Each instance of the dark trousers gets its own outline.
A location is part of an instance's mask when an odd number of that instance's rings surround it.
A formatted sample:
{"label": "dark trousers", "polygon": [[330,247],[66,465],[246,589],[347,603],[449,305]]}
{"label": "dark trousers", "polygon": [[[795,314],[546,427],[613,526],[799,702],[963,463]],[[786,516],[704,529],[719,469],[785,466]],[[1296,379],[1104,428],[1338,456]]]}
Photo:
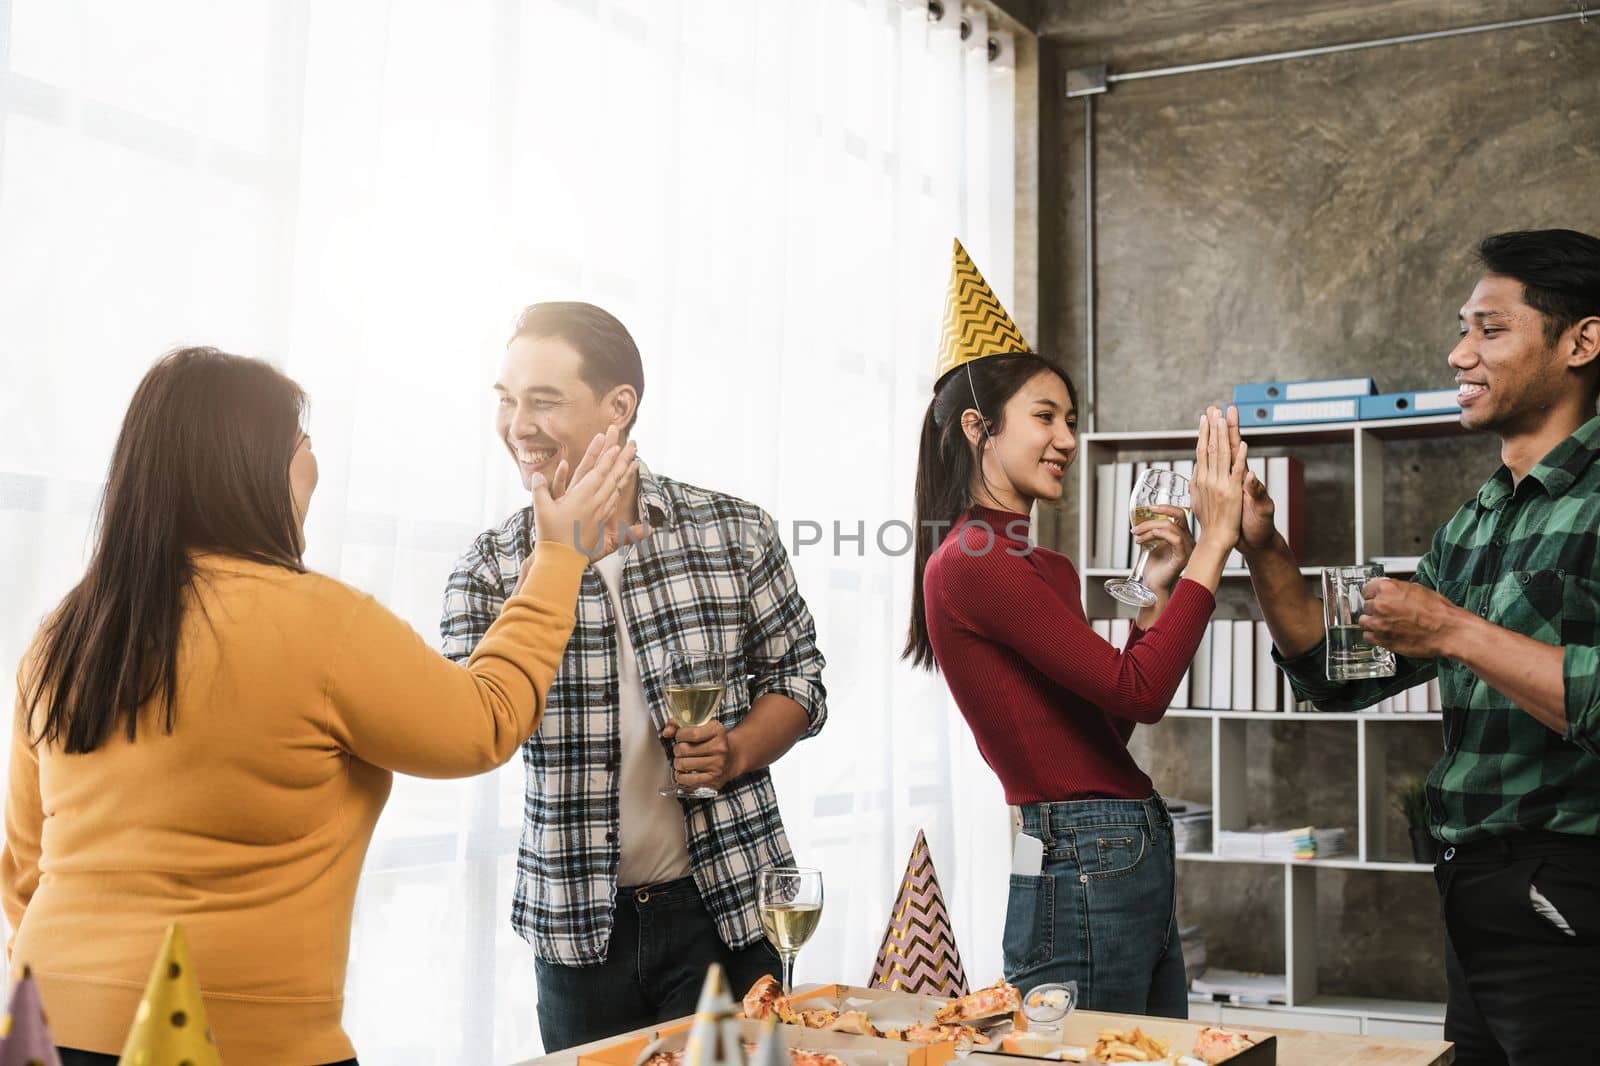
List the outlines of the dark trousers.
{"label": "dark trousers", "polygon": [[[1445,927],[1448,992],[1445,1037],[1457,1045],[1456,1066],[1541,1066],[1576,1062],[1594,1051],[1585,1044],[1600,1006],[1600,840],[1547,833],[1527,833],[1494,842],[1447,847],[1435,869]],[[1548,903],[1544,914],[1530,891],[1531,887]],[[1558,914],[1571,931],[1561,929],[1554,915]]]}
{"label": "dark trousers", "polygon": [[537,1009],[546,1054],[694,1013],[709,964],[722,965],[733,998],[737,1001],[762,974],[781,975],[780,957],[764,940],[737,951],[725,947],[691,877],[659,885],[619,889],[615,902],[614,923],[606,961],[596,966],[572,967],[536,961]]}
{"label": "dark trousers", "polygon": [[[69,1048],[58,1048],[62,1066],[117,1066],[118,1056],[85,1051]],[[358,1066],[357,1060],[350,1059],[329,1066]]]}

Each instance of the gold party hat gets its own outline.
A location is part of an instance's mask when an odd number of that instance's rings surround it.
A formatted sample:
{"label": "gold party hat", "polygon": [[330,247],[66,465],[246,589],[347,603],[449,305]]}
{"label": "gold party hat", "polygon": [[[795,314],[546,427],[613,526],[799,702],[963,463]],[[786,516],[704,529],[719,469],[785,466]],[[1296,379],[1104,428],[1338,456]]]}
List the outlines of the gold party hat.
{"label": "gold party hat", "polygon": [[955,239],[951,275],[947,292],[943,326],[934,378],[935,386],[949,371],[974,360],[996,355],[1027,353],[1031,351],[1020,331],[991,289],[960,242]]}
{"label": "gold party hat", "polygon": [[178,1066],[182,1062],[194,1066],[221,1066],[221,1058],[210,1031],[198,981],[192,966],[188,944],[181,926],[174,922],[168,929],[164,945],[156,960],[119,1061],[119,1066]]}

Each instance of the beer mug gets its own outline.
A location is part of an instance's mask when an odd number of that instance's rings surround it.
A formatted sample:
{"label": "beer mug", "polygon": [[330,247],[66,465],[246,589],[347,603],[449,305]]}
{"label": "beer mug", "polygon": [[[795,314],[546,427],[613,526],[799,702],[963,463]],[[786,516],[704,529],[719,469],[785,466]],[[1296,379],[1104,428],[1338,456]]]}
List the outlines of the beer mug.
{"label": "beer mug", "polygon": [[1395,676],[1396,671],[1395,657],[1391,651],[1363,640],[1361,618],[1364,609],[1363,586],[1371,579],[1385,577],[1382,565],[1371,563],[1363,565],[1323,568],[1323,600],[1326,635],[1326,673],[1331,682]]}

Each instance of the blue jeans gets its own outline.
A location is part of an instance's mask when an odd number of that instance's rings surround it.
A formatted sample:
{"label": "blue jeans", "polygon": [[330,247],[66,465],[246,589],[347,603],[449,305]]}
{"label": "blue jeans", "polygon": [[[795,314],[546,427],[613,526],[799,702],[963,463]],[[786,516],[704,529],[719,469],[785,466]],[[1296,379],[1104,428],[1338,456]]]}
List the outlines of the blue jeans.
{"label": "blue jeans", "polygon": [[596,966],[572,967],[535,960],[540,1032],[546,1054],[694,1013],[709,965],[720,962],[735,1002],[764,974],[782,976],[779,955],[763,940],[738,950],[725,947],[691,877],[662,884],[617,890],[614,923],[606,960]]}
{"label": "blue jeans", "polygon": [[1027,804],[1022,807],[1023,832],[1045,844],[1045,856],[1041,876],[1011,876],[1003,945],[1005,978],[1025,990],[1042,983],[1075,980],[1084,1009],[1176,1018],[1187,1018],[1186,979],[1175,913],[1175,857],[1170,816],[1158,795],[1144,800],[1092,800]]}

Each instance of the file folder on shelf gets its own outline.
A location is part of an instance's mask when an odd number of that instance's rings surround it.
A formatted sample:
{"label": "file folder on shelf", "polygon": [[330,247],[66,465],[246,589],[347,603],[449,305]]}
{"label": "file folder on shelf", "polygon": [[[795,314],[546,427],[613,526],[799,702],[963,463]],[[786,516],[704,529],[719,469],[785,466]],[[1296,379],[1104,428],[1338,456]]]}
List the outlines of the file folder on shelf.
{"label": "file folder on shelf", "polygon": [[1460,408],[1457,390],[1453,388],[1439,390],[1383,394],[1361,397],[1359,401],[1359,418],[1364,419],[1382,419],[1457,412]]}
{"label": "file folder on shelf", "polygon": [[1356,420],[1359,416],[1359,397],[1348,397],[1343,399],[1285,402],[1269,402],[1249,403],[1239,406],[1238,414],[1240,426],[1261,426]]}
{"label": "file folder on shelf", "polygon": [[1297,401],[1367,396],[1378,393],[1374,379],[1368,378],[1323,379],[1281,382],[1266,382],[1239,384],[1234,387],[1233,400],[1235,405],[1285,401]]}

